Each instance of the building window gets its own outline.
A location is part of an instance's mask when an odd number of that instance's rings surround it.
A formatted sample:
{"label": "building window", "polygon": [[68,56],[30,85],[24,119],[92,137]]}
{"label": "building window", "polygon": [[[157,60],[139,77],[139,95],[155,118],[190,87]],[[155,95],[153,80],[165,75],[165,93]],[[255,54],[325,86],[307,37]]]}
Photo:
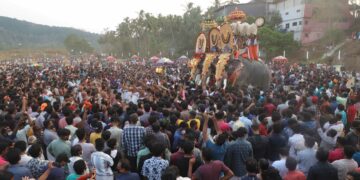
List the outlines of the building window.
{"label": "building window", "polygon": [[300,10],[299,8],[297,11],[298,13],[302,11]]}
{"label": "building window", "polygon": [[286,12],[285,15],[289,15],[289,12]]}
{"label": "building window", "polygon": [[305,19],[305,25],[309,24],[308,23],[307,19],[306,21]]}
{"label": "building window", "polygon": [[302,21],[299,21],[299,25],[302,25]]}
{"label": "building window", "polygon": [[287,23],[285,28],[287,29],[291,26],[289,25],[291,24]]}
{"label": "building window", "polygon": [[293,22],[292,25],[293,26],[297,26],[297,22]]}
{"label": "building window", "polygon": [[305,33],[305,37],[308,38],[309,36],[309,34],[307,33]]}

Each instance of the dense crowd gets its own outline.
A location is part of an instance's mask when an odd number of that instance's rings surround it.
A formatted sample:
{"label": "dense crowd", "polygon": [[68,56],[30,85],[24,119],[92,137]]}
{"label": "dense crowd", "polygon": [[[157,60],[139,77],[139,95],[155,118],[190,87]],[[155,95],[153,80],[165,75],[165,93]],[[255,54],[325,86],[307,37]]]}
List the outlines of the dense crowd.
{"label": "dense crowd", "polygon": [[229,87],[225,90],[212,87],[205,88],[199,87],[190,79],[187,66],[180,64],[174,67],[167,67],[165,74],[156,74],[154,67],[120,62],[109,62],[85,58],[74,59],[65,64],[62,58],[40,59],[36,65],[27,60],[0,63],[0,179],[26,180],[31,179],[70,180],[85,179],[108,180],[138,180],[142,179],[157,180],[193,179],[206,180],[231,179],[238,180],[329,180],[360,179],[360,119],[358,119],[360,108],[360,88],[356,73],[339,72],[327,67],[271,65],[271,87],[266,90],[248,85],[235,90]]}

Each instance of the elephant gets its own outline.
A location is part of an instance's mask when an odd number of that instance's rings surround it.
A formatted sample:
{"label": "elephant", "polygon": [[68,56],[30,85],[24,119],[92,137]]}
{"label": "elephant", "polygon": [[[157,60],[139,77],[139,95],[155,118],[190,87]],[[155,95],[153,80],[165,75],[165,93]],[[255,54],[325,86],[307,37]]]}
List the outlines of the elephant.
{"label": "elephant", "polygon": [[[245,85],[251,85],[260,88],[264,90],[268,89],[270,85],[271,75],[270,70],[266,64],[261,61],[242,59],[230,59],[223,69],[224,72],[219,72],[219,67],[217,70],[216,65],[219,60],[219,56],[217,56],[210,65],[208,70],[205,75],[203,72],[204,61],[200,62],[197,67],[195,77],[194,79],[197,85],[206,86],[217,86],[217,88],[224,87],[224,81],[226,81],[227,86],[231,86],[235,88],[239,88]],[[219,73],[224,75],[220,78],[216,79],[214,75]],[[214,81],[214,83],[210,82]]]}
{"label": "elephant", "polygon": [[224,82],[226,82],[227,86],[231,86],[235,88],[239,88],[243,86],[251,85],[265,90],[269,88],[271,79],[271,75],[269,67],[264,63],[260,61],[251,60],[243,59],[230,59],[226,66],[224,70],[224,74],[222,78],[216,80],[216,85],[219,89],[223,85],[225,86]]}

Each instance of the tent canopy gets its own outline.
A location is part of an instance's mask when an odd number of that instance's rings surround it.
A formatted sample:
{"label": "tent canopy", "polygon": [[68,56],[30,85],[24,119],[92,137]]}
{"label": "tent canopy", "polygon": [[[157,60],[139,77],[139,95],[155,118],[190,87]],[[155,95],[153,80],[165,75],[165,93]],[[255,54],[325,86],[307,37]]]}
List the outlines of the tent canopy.
{"label": "tent canopy", "polygon": [[190,59],[186,56],[184,55],[183,55],[181,56],[176,60],[182,61],[186,61]]}
{"label": "tent canopy", "polygon": [[109,56],[105,59],[108,61],[112,62],[116,60],[117,59],[112,56]]}
{"label": "tent canopy", "polygon": [[275,63],[287,63],[288,61],[288,59],[286,57],[282,56],[278,56],[276,57],[275,57],[271,60]]}
{"label": "tent canopy", "polygon": [[168,58],[164,57],[165,58],[162,58],[155,63],[157,64],[173,64],[174,62]]}

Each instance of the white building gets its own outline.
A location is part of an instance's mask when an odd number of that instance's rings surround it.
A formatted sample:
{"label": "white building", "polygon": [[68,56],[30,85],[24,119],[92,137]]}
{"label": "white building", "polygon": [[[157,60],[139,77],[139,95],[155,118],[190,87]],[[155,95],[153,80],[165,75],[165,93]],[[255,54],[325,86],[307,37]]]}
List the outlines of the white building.
{"label": "white building", "polygon": [[305,5],[305,1],[303,0],[286,0],[282,1],[279,1],[281,2],[271,4],[269,7],[270,12],[278,11],[280,14],[283,20],[280,26],[280,29],[285,29],[289,32],[293,32],[294,34],[294,40],[300,41],[302,37],[303,25],[306,21],[304,19]]}

